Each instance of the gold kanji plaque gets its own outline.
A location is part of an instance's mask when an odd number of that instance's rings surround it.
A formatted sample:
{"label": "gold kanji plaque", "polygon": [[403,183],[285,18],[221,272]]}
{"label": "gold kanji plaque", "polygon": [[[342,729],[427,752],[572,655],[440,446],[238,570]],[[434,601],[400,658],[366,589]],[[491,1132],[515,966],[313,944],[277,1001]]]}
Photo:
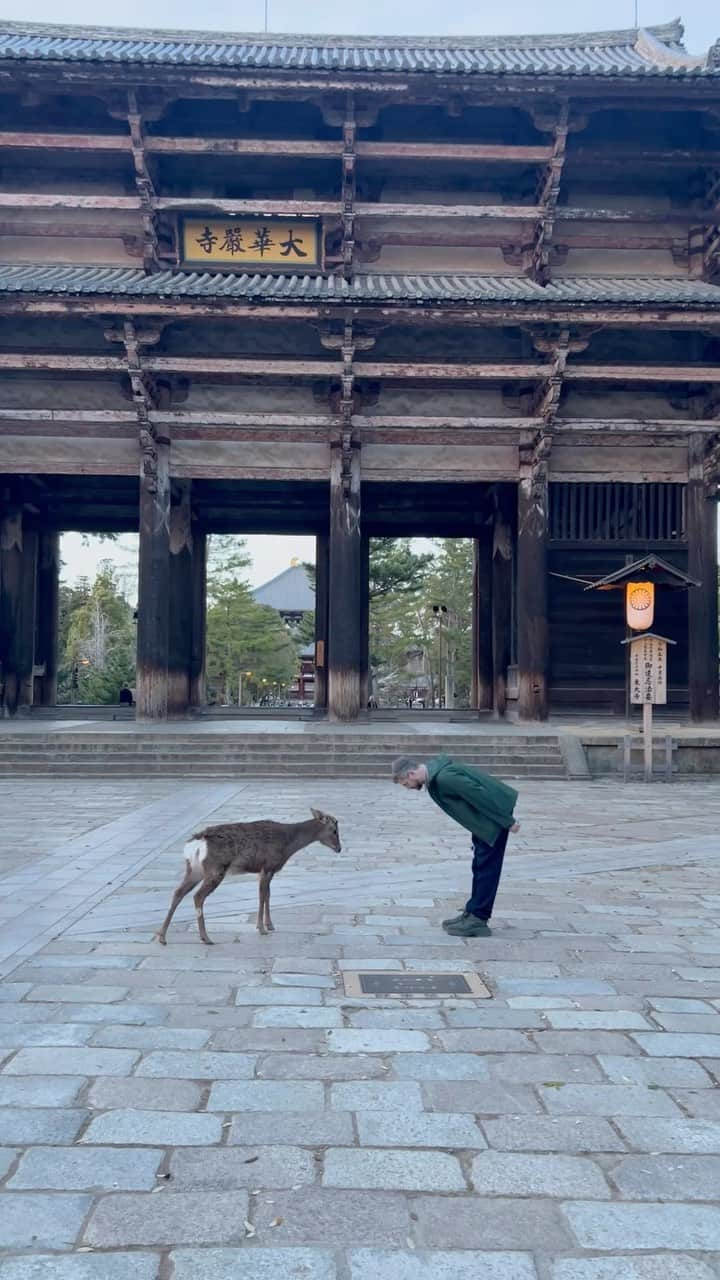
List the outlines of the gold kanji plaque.
{"label": "gold kanji plaque", "polygon": [[256,271],[281,267],[287,271],[317,267],[319,263],[319,234],[317,220],[290,218],[216,219],[186,218],[182,224],[182,254],[185,265],[218,267],[229,266]]}

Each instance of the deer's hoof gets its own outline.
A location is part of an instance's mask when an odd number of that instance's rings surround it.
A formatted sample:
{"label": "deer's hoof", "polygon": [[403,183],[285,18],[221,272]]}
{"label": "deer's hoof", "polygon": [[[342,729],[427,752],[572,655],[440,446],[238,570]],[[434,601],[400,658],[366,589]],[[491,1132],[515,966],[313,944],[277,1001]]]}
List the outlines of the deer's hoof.
{"label": "deer's hoof", "polygon": [[164,936],[159,933],[156,933],[153,940],[157,942],[161,945],[165,946],[167,945],[165,936]]}
{"label": "deer's hoof", "polygon": [[257,926],[257,931],[262,935],[266,934],[267,931],[264,926],[260,925]]}
{"label": "deer's hoof", "polygon": [[275,931],[275,927],[272,923],[268,923],[267,927],[267,931],[269,932],[273,932]]}

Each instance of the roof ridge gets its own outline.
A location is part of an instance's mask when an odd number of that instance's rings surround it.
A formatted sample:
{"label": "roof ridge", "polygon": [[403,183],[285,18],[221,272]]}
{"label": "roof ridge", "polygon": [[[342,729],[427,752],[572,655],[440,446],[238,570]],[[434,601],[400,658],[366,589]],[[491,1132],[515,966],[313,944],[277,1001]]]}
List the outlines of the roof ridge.
{"label": "roof ridge", "polygon": [[188,44],[205,43],[221,45],[236,43],[270,46],[360,48],[388,47],[405,48],[464,48],[469,49],[595,47],[634,46],[640,31],[644,30],[660,43],[678,45],[683,39],[684,29],[680,18],[666,23],[642,28],[613,29],[595,32],[498,35],[366,35],[232,32],[103,26],[46,23],[0,22],[0,35],[92,40],[179,42]]}

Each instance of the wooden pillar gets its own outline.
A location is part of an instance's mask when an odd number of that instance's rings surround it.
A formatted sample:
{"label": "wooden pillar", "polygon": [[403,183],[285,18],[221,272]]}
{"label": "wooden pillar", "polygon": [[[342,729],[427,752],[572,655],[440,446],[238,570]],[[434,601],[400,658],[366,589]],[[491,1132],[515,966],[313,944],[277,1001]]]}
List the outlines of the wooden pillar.
{"label": "wooden pillar", "polygon": [[518,666],[518,709],[520,718],[526,720],[543,720],[547,718],[548,627],[547,550],[546,537],[547,515],[547,481],[544,467],[536,467],[521,477],[518,487],[517,575],[516,588]]}
{"label": "wooden pillar", "polygon": [[37,580],[37,532],[26,527],[21,504],[9,503],[0,518],[0,668],[2,672],[4,714],[13,715],[19,707],[32,705],[35,638],[35,619]]}
{"label": "wooden pillar", "polygon": [[316,536],[315,587],[315,689],[314,702],[316,710],[326,712],[328,705],[328,608],[329,582],[329,537],[325,534]]}
{"label": "wooden pillar", "polygon": [[44,666],[44,672],[36,681],[36,702],[43,706],[54,706],[57,701],[57,674],[58,652],[60,548],[60,534],[56,531],[42,531],[39,536],[37,604],[37,641],[36,664]]}
{"label": "wooden pillar", "polygon": [[191,698],[191,671],[193,652],[193,549],[191,503],[191,482],[187,480],[173,482],[170,512],[169,539],[169,608],[167,710],[169,716],[181,716],[187,714]]}
{"label": "wooden pillar", "polygon": [[492,577],[491,591],[492,603],[492,624],[493,707],[497,716],[502,717],[506,714],[507,698],[507,672],[511,657],[512,591],[512,533],[508,520],[502,511],[498,511],[495,518],[493,534]]}
{"label": "wooden pillar", "polygon": [[140,481],[139,557],[136,699],[136,715],[138,720],[163,720],[168,716],[168,662],[170,571],[170,512],[169,443],[158,440],[144,452]]}
{"label": "wooden pillar", "polygon": [[709,497],[703,474],[705,443],[703,436],[690,436],[688,445],[689,477],[687,488],[686,521],[688,544],[688,573],[701,584],[689,589],[688,614],[688,649],[690,717],[693,722],[716,721],[719,714],[718,679],[718,583],[717,560],[717,509],[715,501]]}
{"label": "wooden pillar", "polygon": [[492,595],[493,530],[490,524],[482,527],[473,544],[472,656],[472,675],[471,706],[479,710],[490,710],[493,706]]}
{"label": "wooden pillar", "polygon": [[362,543],[360,527],[360,457],[358,448],[350,448],[346,453],[337,445],[331,450],[328,642],[328,708],[331,719],[346,721],[356,719],[359,713],[361,693],[362,569]]}
{"label": "wooden pillar", "polygon": [[192,643],[190,669],[190,707],[205,707],[207,702],[206,683],[206,631],[207,609],[207,536],[205,532],[194,528],[192,535]]}
{"label": "wooden pillar", "polygon": [[361,537],[360,592],[360,709],[367,709],[372,690],[371,683],[370,655],[369,612],[370,538],[362,533]]}

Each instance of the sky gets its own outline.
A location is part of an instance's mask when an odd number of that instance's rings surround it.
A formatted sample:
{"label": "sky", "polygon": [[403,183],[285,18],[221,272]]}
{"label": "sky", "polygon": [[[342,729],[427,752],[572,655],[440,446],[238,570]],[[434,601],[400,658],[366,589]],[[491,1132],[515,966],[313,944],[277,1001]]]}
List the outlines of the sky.
{"label": "sky", "polygon": [[[634,27],[636,4],[640,24],[655,25],[676,19],[680,0],[606,0],[601,6],[594,0],[546,0],[540,7],[535,0],[508,0],[502,5],[478,4],[477,0],[460,0],[440,10],[429,0],[364,0],[361,5],[346,6],[339,15],[336,0],[310,0],[301,6],[289,0],[247,0],[240,8],[230,0],[216,0],[210,8],[199,8],[188,0],[126,0],[121,9],[98,10],[95,0],[63,0],[61,7],[49,0],[3,0],[3,20],[76,24],[99,24],[105,22],[112,26],[258,32],[264,30],[266,2],[269,32],[341,33],[363,35],[482,35],[564,33]],[[64,578],[71,582],[84,574],[92,577],[101,559],[112,559],[125,581],[129,595],[134,591],[137,557],[135,540],[124,536],[117,544],[83,540],[79,535],[69,534],[63,537]],[[252,559],[251,585],[259,585],[288,567],[293,557],[311,561],[314,557],[313,538],[250,537],[246,543]],[[703,53],[720,35],[720,11],[715,0],[684,0],[681,16],[685,26],[685,43],[690,53]]]}

